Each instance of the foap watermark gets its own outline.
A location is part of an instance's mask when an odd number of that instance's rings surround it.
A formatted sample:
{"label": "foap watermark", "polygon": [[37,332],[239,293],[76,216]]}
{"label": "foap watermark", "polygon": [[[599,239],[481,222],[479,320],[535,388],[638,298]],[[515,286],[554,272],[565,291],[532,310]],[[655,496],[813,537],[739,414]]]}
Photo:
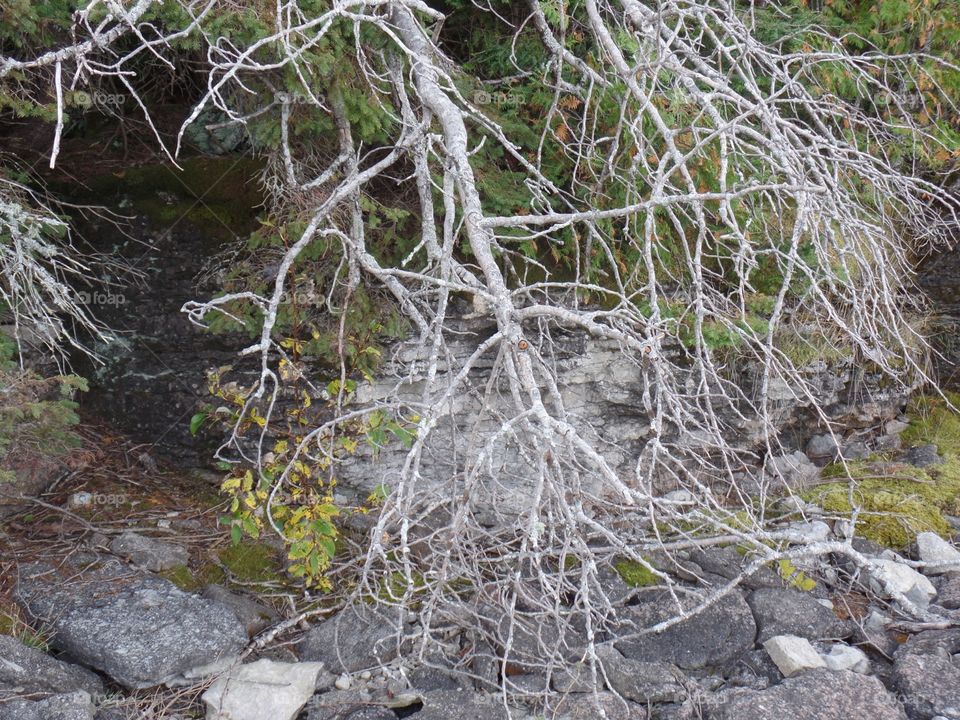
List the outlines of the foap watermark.
{"label": "foap watermark", "polygon": [[78,304],[90,306],[111,306],[118,307],[126,304],[126,297],[121,293],[115,293],[109,290],[104,290],[100,291],[75,291],[75,298]]}
{"label": "foap watermark", "polygon": [[281,91],[274,94],[274,99],[276,103],[291,105],[317,105],[316,101],[309,96],[304,94]]}
{"label": "foap watermark", "polygon": [[72,494],[68,500],[68,506],[72,508],[77,508],[97,506],[118,506],[128,504],[129,499],[128,495],[121,493],[105,493],[83,491]]}
{"label": "foap watermark", "polygon": [[522,104],[524,100],[522,94],[500,91],[492,92],[481,90],[474,93],[473,99],[475,104],[480,106],[491,105],[497,106],[518,105]]}
{"label": "foap watermark", "polygon": [[100,91],[89,92],[81,90],[72,92],[70,98],[74,105],[87,109],[94,107],[103,107],[118,108],[126,102],[127,96],[121,93],[108,93]]}

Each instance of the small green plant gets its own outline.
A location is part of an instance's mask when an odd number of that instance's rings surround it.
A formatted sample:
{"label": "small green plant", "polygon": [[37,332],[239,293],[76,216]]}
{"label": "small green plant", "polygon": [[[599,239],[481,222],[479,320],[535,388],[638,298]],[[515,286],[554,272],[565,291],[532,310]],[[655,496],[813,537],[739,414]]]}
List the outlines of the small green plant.
{"label": "small green plant", "polygon": [[614,569],[625,583],[631,587],[635,588],[652,586],[657,584],[658,580],[657,576],[647,567],[640,562],[626,558],[620,558],[613,563]]}

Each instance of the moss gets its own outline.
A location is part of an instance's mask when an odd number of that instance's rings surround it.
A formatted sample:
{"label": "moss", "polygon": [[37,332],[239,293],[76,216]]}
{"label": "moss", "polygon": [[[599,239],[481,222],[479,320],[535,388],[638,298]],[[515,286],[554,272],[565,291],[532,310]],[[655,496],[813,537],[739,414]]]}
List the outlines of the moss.
{"label": "moss", "polygon": [[223,584],[226,580],[226,576],[222,569],[212,563],[206,563],[195,571],[190,569],[187,565],[180,565],[159,573],[163,577],[167,579],[181,589],[190,592],[195,592],[210,584]]}
{"label": "moss", "polygon": [[231,545],[220,551],[218,555],[221,562],[237,580],[245,582],[285,582],[287,578],[280,555],[275,549],[264,543],[245,541],[237,545]]}
{"label": "moss", "polygon": [[657,584],[658,578],[651,570],[639,562],[625,558],[621,558],[612,563],[615,570],[626,584],[632,587],[648,587]]}
{"label": "moss", "polygon": [[789,559],[783,558],[776,562],[776,569],[781,578],[795,588],[802,591],[807,592],[811,591],[815,588],[817,584],[815,580],[809,577],[795,566]]}
{"label": "moss", "polygon": [[824,471],[824,478],[837,478],[843,481],[819,486],[801,495],[805,500],[819,504],[825,511],[844,516],[851,516],[851,480],[853,503],[861,509],[857,519],[857,532],[864,537],[887,547],[901,549],[913,542],[919,532],[931,531],[948,538],[953,532],[944,515],[957,513],[960,499],[960,457],[948,454],[946,464],[923,469],[900,463],[892,463],[877,458],[827,466]]}
{"label": "moss", "polygon": [[960,415],[949,407],[947,401],[956,407],[960,407],[960,393],[946,393],[947,400],[938,396],[919,396],[912,401],[909,408],[910,420],[909,426],[901,436],[906,445],[917,445],[934,444],[943,455],[960,457]]}

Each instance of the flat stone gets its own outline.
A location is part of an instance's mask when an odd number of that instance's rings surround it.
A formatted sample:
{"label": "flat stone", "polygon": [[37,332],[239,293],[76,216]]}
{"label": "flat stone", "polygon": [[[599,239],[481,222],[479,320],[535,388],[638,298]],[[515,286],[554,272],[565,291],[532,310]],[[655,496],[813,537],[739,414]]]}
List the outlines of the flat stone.
{"label": "flat stone", "polygon": [[128,688],[153,687],[173,680],[192,670],[236,655],[247,643],[247,635],[236,616],[227,608],[182,591],[167,580],[152,575],[134,572],[115,559],[103,558],[101,563],[84,569],[56,568],[43,563],[21,564],[14,596],[33,619],[48,626],[53,634],[51,645],[86,665],[98,669]]}
{"label": "flat stone", "polygon": [[866,654],[858,648],[846,645],[839,644],[832,646],[828,654],[821,654],[827,668],[835,671],[848,670],[860,674],[868,674],[870,670],[870,662]]}
{"label": "flat stone", "polygon": [[924,575],[935,575],[953,572],[960,572],[960,550],[933,532],[922,532],[917,535],[916,543],[920,560],[928,565],[923,568]]}
{"label": "flat stone", "polygon": [[296,663],[284,663],[266,659],[261,659],[251,663],[238,666],[218,678],[201,696],[206,708],[206,720],[293,720],[315,691],[317,676],[323,669],[323,663],[316,662]]}
{"label": "flat stone", "polygon": [[761,644],[770,638],[779,635],[789,635],[802,637],[810,640],[839,639],[850,637],[854,628],[848,623],[838,618],[834,612],[823,605],[808,593],[786,589],[764,588],[755,590],[747,599],[758,628],[757,642]]}
{"label": "flat stone", "polygon": [[[614,646],[626,657],[637,661],[670,663],[682,669],[719,668],[733,663],[755,644],[756,626],[753,616],[742,594],[735,591],[724,597],[704,611],[661,632],[625,637],[638,631],[674,617],[677,610],[671,598],[665,593],[657,593],[641,604],[627,607],[621,615],[621,624],[615,631],[621,638]],[[632,621],[633,628],[625,622]]]}
{"label": "flat stone", "polygon": [[14,700],[4,701],[0,706],[0,720],[94,720],[94,707],[90,695],[84,691],[79,690],[71,693],[54,695],[48,698],[34,701],[26,700]]}
{"label": "flat stone", "polygon": [[10,636],[0,635],[0,690],[19,693],[49,693],[62,694],[81,690],[93,695],[104,692],[103,682],[97,675],[79,666],[57,660],[35,648],[27,646]]}
{"label": "flat stone", "polygon": [[298,646],[298,654],[301,660],[322,662],[334,673],[351,673],[382,665],[398,656],[405,625],[397,612],[360,606],[353,606],[345,609],[310,629]]}
{"label": "flat stone", "polygon": [[625,698],[642,704],[670,702],[681,702],[688,696],[685,685],[686,678],[676,666],[663,662],[644,662],[625,657],[613,648],[608,648],[601,656],[602,666],[611,690],[615,691]]}
{"label": "flat stone", "polygon": [[715,720],[907,720],[904,709],[876,678],[843,671],[836,672],[825,669],[814,669],[764,690],[736,690],[720,693],[708,717]]}
{"label": "flat stone", "polygon": [[904,563],[889,559],[881,558],[874,560],[875,565],[868,570],[873,585],[876,591],[891,597],[897,593],[901,594],[912,602],[922,607],[927,605],[935,598],[937,593],[936,589],[926,577]]}
{"label": "flat stone", "polygon": [[763,646],[776,666],[785,677],[791,677],[807,670],[827,667],[825,662],[806,638],[787,635],[783,635],[770,638],[764,642]]}
{"label": "flat stone", "polygon": [[[741,575],[743,569],[754,559],[739,553],[736,547],[730,546],[698,549],[691,552],[690,560],[705,571],[729,581]],[[784,588],[784,581],[777,572],[766,566],[761,566],[757,571],[743,580],[742,585],[747,588],[771,587]]]}
{"label": "flat stone", "polygon": [[249,637],[253,637],[267,628],[279,619],[279,615],[274,609],[259,602],[250,597],[232,592],[220,585],[207,585],[200,595],[205,599],[222,604],[231,609],[244,626]]}
{"label": "flat stone", "polygon": [[155,572],[168,570],[181,565],[185,565],[189,560],[189,553],[184,547],[146,536],[141,535],[131,532],[125,532],[113,540],[110,545],[110,551],[114,554],[129,561],[136,566]]}
{"label": "flat stone", "polygon": [[831,538],[832,532],[829,526],[825,522],[818,520],[811,521],[799,521],[788,524],[783,530],[787,540],[792,543],[799,544],[812,544],[826,541]]}
{"label": "flat stone", "polygon": [[435,691],[422,695],[423,708],[413,716],[418,720],[508,720],[508,715],[503,705],[502,698],[496,693],[479,693],[467,689],[461,690]]}
{"label": "flat stone", "polygon": [[832,435],[826,433],[812,436],[806,446],[806,454],[810,459],[831,461],[839,457],[840,445],[837,439]]}

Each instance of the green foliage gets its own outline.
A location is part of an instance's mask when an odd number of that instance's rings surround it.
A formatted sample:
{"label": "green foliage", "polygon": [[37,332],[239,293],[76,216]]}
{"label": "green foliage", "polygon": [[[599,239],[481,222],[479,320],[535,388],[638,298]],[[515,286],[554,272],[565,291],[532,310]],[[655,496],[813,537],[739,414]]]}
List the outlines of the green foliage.
{"label": "green foliage", "polygon": [[613,564],[614,569],[625,583],[631,587],[635,588],[652,586],[657,584],[658,580],[657,576],[647,567],[641,563],[627,558],[621,558],[616,560]]}

